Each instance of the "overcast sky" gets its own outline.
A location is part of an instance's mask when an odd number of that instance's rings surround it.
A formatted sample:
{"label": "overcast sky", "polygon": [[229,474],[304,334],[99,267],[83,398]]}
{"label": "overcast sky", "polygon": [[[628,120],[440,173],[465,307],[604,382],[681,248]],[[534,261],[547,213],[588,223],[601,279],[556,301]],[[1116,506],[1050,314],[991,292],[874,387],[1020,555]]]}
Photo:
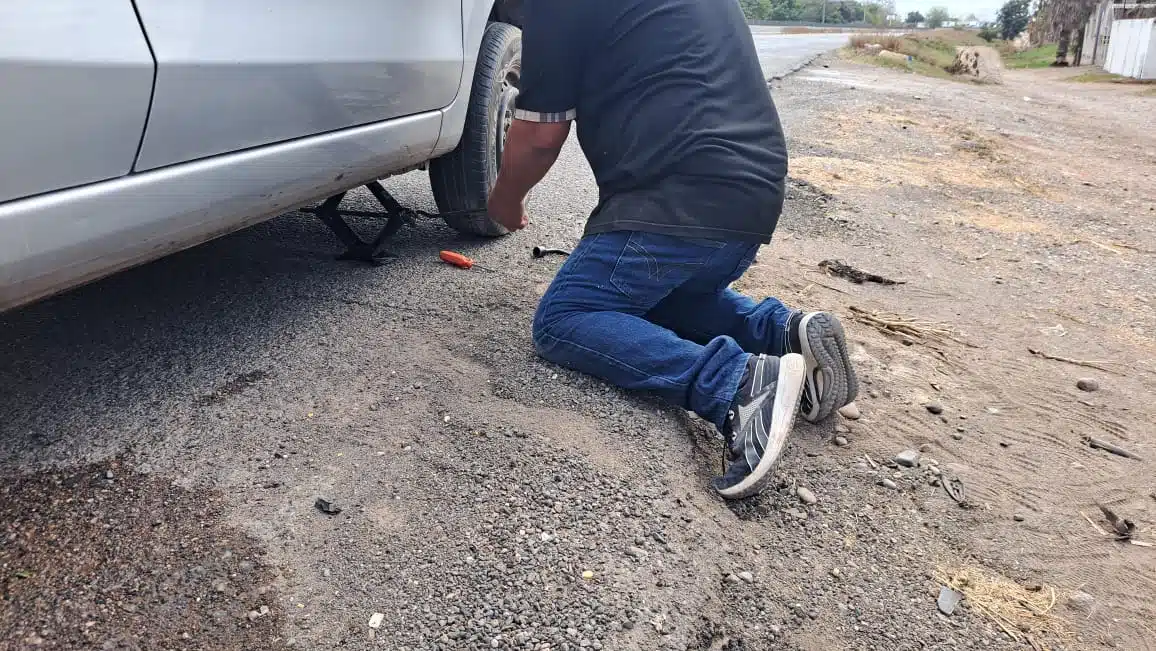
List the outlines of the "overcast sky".
{"label": "overcast sky", "polygon": [[962,18],[973,12],[980,20],[994,20],[999,8],[1004,3],[991,0],[896,0],[897,11],[902,18],[912,11],[919,11],[926,14],[929,9],[935,6],[945,6],[952,14]]}

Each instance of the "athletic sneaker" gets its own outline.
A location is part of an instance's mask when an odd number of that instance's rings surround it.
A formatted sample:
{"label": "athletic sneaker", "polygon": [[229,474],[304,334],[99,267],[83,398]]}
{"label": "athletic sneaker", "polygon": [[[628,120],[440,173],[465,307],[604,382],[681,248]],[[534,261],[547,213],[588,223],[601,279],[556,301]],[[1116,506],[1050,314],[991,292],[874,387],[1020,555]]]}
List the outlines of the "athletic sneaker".
{"label": "athletic sneaker", "polygon": [[858,382],[849,357],[843,328],[836,315],[826,312],[799,313],[792,314],[787,326],[787,352],[801,354],[806,362],[806,384],[800,407],[800,412],[805,421],[816,422],[825,419],[838,409],[854,401],[858,391]]}
{"label": "athletic sneaker", "polygon": [[728,414],[723,430],[727,440],[727,458],[729,462],[723,476],[713,479],[713,486],[725,499],[738,499],[760,493],[770,480],[791,431],[802,393],[806,369],[805,359],[800,354],[788,354],[780,358],[764,355],[751,355],[744,380]]}

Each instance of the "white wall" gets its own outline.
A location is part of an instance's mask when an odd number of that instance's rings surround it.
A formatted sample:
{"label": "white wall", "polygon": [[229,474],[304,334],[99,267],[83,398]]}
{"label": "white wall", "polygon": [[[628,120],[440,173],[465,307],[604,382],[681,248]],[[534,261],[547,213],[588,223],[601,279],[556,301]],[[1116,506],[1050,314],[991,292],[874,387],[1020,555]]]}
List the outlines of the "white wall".
{"label": "white wall", "polygon": [[1139,79],[1156,79],[1156,18],[1115,20],[1112,24],[1111,36],[1104,68],[1107,72]]}

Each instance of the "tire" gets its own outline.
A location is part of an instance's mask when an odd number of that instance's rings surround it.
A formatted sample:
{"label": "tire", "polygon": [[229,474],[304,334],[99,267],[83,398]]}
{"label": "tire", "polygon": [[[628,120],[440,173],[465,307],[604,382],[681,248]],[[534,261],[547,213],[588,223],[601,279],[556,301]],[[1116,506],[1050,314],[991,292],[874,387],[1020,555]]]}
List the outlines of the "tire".
{"label": "tire", "polygon": [[[482,39],[473,81],[462,139],[454,150],[443,156],[431,161],[429,172],[434,198],[441,213],[484,209],[490,192],[496,180],[506,131],[512,118],[513,106],[521,71],[521,31],[512,25],[494,22],[488,25]],[[493,221],[483,212],[448,216],[444,219],[449,226],[462,233],[488,237],[496,237],[508,234],[508,230]]]}

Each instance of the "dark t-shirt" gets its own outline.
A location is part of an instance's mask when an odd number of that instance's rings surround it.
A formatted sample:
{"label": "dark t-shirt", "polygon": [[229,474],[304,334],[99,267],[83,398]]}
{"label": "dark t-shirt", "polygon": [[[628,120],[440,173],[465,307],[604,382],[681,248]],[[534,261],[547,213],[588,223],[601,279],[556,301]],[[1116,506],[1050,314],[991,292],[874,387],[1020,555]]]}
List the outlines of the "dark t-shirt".
{"label": "dark t-shirt", "polygon": [[769,242],[782,209],[787,156],[779,119],[758,61],[751,33],[736,0],[526,0],[523,33],[523,66],[516,118],[542,122],[576,119],[579,141],[597,180],[601,197],[586,226],[587,234],[619,230],[637,230],[686,237]]}

